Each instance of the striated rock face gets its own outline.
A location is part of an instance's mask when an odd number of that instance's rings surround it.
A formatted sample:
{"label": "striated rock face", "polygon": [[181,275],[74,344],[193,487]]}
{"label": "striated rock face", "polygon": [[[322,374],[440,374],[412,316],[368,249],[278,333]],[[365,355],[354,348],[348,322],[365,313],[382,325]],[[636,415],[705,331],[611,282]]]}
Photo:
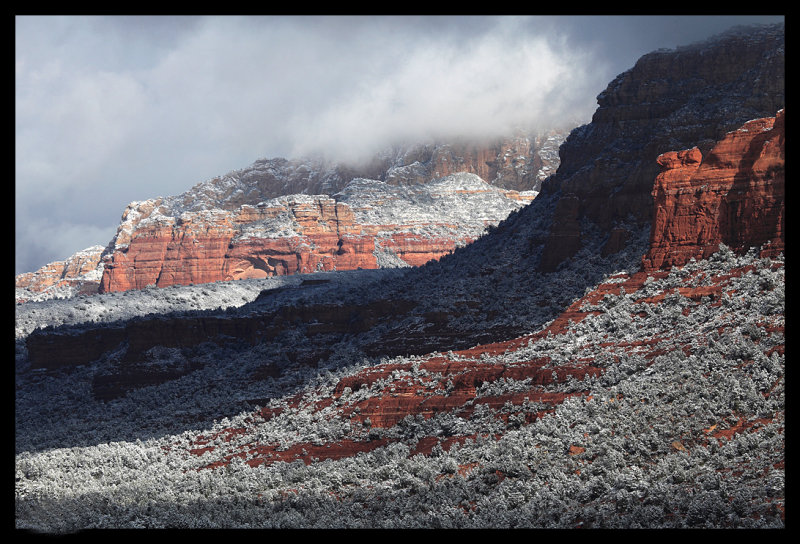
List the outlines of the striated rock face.
{"label": "striated rock face", "polygon": [[[401,216],[397,222],[356,225],[361,219],[336,194],[342,192],[352,199],[359,199],[351,185],[369,189],[362,180],[383,181],[383,199],[412,200],[426,191],[417,187],[454,174],[472,173],[494,188],[469,188],[465,191],[485,193],[498,188],[505,197],[524,205],[534,197],[544,179],[556,171],[559,162],[558,149],[567,134],[562,130],[523,133],[486,143],[452,141],[398,146],[378,154],[365,164],[354,166],[317,159],[260,159],[248,167],[195,185],[183,194],[130,203],[110,247],[113,253],[103,254],[103,247],[95,247],[90,263],[84,250],[64,261],[51,263],[36,272],[17,275],[17,302],[145,287],[258,277],[326,270],[418,265],[450,252],[481,234],[474,224],[460,225],[461,217],[449,217],[449,224],[436,220],[425,226],[416,218],[410,227]],[[270,234],[262,227],[245,225],[283,216],[291,218],[286,230]],[[506,216],[493,209],[483,226],[495,224]],[[288,195],[300,195],[284,202],[262,203]],[[376,209],[384,205],[382,198],[373,198],[369,205]],[[241,235],[242,230],[260,230],[257,236]],[[410,186],[410,195],[402,195],[400,188]],[[468,198],[454,204],[469,207]],[[85,271],[73,265],[87,262]]]}
{"label": "striated rock face", "polygon": [[450,141],[398,146],[376,154],[371,160],[359,165],[349,165],[311,158],[290,160],[279,158],[258,160],[248,167],[199,183],[181,195],[164,199],[171,208],[183,211],[218,208],[232,211],[246,204],[254,205],[266,200],[293,194],[321,194],[331,196],[343,190],[352,180],[361,178],[382,181],[390,185],[407,185],[422,184],[457,173],[470,173],[497,187],[519,191],[539,190],[543,180],[556,171],[559,163],[558,148],[567,135],[564,129],[521,134],[483,143]]}
{"label": "striated rock face", "polygon": [[76,294],[92,294],[97,292],[102,272],[102,266],[101,259],[105,248],[101,246],[92,246],[76,253],[64,261],[57,261],[46,265],[36,271],[17,275],[15,279],[16,297],[16,302],[23,302],[40,298],[60,298],[72,296]]}
{"label": "striated rock face", "polygon": [[532,201],[536,193],[505,190],[489,185],[473,174],[453,174],[432,183],[401,187],[374,180],[355,179],[336,195],[295,195],[278,198],[230,211],[216,209],[185,212],[174,218],[161,200],[134,203],[126,212],[116,238],[114,251],[105,257],[100,292],[122,291],[155,285],[160,287],[324,271],[420,265],[449,253],[481,235],[486,227],[502,220],[512,211]]}
{"label": "striated rock face", "polygon": [[[668,151],[697,147],[703,155],[728,132],[735,130],[748,120],[771,116],[784,107],[785,91],[784,25],[772,25],[746,31],[732,30],[708,42],[667,51],[657,51],[643,56],[633,68],[621,74],[597,97],[598,107],[590,124],[574,129],[559,150],[561,161],[557,174],[542,186],[542,196],[553,195],[559,199],[554,212],[555,220],[543,245],[540,271],[550,272],[587,242],[587,224],[592,223],[604,232],[627,225],[647,226],[652,219],[651,193],[653,180],[659,172],[658,157]],[[619,242],[619,235],[611,243]]]}
{"label": "striated rock face", "polygon": [[679,152],[667,152],[657,159],[663,170],[656,179],[653,191],[654,207],[650,250],[643,259],[644,268],[655,269],[685,264],[690,258],[702,259],[715,252],[721,242],[738,252],[769,243],[766,253],[773,256],[785,249],[785,113],[782,109],[775,117],[753,120],[727,135],[704,156],[697,147]]}

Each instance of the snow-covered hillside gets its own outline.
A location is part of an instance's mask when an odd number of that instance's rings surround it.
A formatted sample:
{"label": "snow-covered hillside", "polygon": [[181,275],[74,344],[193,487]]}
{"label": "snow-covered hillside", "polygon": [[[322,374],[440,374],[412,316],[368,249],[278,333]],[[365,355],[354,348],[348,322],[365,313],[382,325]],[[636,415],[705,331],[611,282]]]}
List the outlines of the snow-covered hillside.
{"label": "snow-covered hillside", "polygon": [[[334,343],[331,355],[314,367],[288,364],[284,350],[301,340],[293,333],[251,348],[209,345],[196,352],[165,348],[150,353],[162,365],[200,363],[195,371],[158,386],[141,388],[108,402],[91,402],[93,376],[115,357],[66,371],[17,374],[16,527],[60,533],[95,527],[245,528],[582,527],[784,527],[784,397],[783,330],[784,278],[782,261],[734,255],[724,247],[717,255],[633,286],[631,277],[616,273],[586,292],[610,288],[602,299],[582,305],[583,318],[551,333],[469,350],[375,359],[362,357],[353,341]],[[395,424],[380,423],[390,412],[369,408],[377,402],[391,403],[411,392],[455,409],[437,411],[434,417],[409,415]],[[477,382],[469,404],[460,397],[473,383],[458,368],[479,372],[520,369],[524,375]],[[723,292],[719,305],[693,296],[693,292]],[[588,363],[590,371],[578,378],[568,375]]]}
{"label": "snow-covered hillside", "polygon": [[[63,299],[49,299],[42,301],[34,301],[15,307],[15,336],[18,341],[23,339],[36,328],[70,325],[91,327],[103,323],[112,323],[149,315],[184,314],[195,311],[239,308],[253,302],[262,292],[270,292],[290,300],[301,292],[305,295],[311,294],[333,300],[352,290],[354,286],[368,284],[373,281],[397,276],[401,271],[390,269],[348,271],[333,273],[320,272],[310,275],[280,276],[263,279],[254,279],[162,288],[153,287],[141,290],[77,296]],[[260,302],[259,307],[264,308],[265,302]],[[271,297],[270,301],[277,301],[277,297]]]}

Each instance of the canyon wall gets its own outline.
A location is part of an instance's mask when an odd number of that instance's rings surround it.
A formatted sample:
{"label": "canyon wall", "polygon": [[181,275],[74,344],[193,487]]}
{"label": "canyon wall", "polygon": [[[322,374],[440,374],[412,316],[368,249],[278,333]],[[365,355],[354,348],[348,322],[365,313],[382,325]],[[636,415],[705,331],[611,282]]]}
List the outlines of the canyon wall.
{"label": "canyon wall", "polygon": [[[646,297],[648,282],[665,279],[668,268],[708,257],[724,242],[739,251],[770,242],[763,256],[775,256],[784,249],[785,183],[784,167],[785,155],[784,110],[775,117],[750,121],[721,140],[704,158],[698,149],[666,153],[658,159],[664,170],[656,179],[652,190],[655,212],[648,253],[642,258],[643,268],[635,274],[617,274],[576,300],[545,328],[529,336],[458,352],[459,356],[515,349],[566,332],[582,320],[603,314],[605,297],[622,296],[623,289],[655,309],[667,294]],[[287,304],[251,315],[153,316],[120,324],[76,331],[33,331],[26,343],[31,368],[51,370],[85,364],[118,353],[119,361],[93,377],[92,394],[96,400],[110,401],[136,389],[177,379],[203,367],[190,357],[175,364],[158,364],[155,349],[192,349],[209,341],[221,345],[250,345],[275,341],[291,330],[304,336],[304,343],[287,347],[286,357],[294,363],[312,366],[330,354],[329,340],[347,335],[372,335],[362,347],[366,355],[375,357],[432,353],[448,316],[418,310],[412,293],[406,298],[379,298],[377,293],[369,303],[338,303]],[[161,266],[159,277],[171,281],[213,277],[204,265],[213,263],[228,274],[280,273],[286,262],[278,257],[277,246],[285,244],[286,254],[302,255],[307,266],[320,257],[334,259],[336,254],[298,253],[298,239],[318,247],[339,248],[348,259],[368,252],[349,253],[346,244],[336,245],[348,228],[359,230],[358,239],[376,240],[364,235],[361,225],[352,224],[353,210],[340,203],[310,199],[294,214],[308,234],[289,238],[257,240],[225,251],[236,224],[223,212],[214,212],[222,220],[211,230],[206,219],[197,233],[191,221],[183,222],[176,238],[167,227],[153,227],[153,236],[133,238],[130,244],[141,244],[135,255],[144,258],[149,243],[153,255]],[[560,365],[557,378],[546,358],[517,365],[493,365],[429,356],[422,368],[452,381],[456,390],[437,400],[416,394],[420,386],[375,398],[361,407],[358,417],[376,427],[392,427],[409,415],[430,417],[437,413],[451,411],[469,416],[477,387],[503,377],[532,378],[536,388],[572,377],[581,380],[589,373],[598,377],[603,370],[582,360],[571,366]],[[731,277],[720,277],[697,270],[675,291],[697,307],[709,300],[716,306]],[[635,342],[605,341],[603,348],[644,350],[649,358],[666,352],[656,336]],[[533,398],[530,391],[496,399],[480,398],[497,410],[511,399],[538,398],[549,409],[571,395],[538,393]],[[237,219],[252,225],[256,219],[284,212],[280,208],[264,206],[260,209],[243,206]],[[380,368],[341,380],[336,393],[348,387],[355,391],[387,369]],[[412,331],[392,327],[413,312],[420,318]],[[131,277],[151,280],[156,270],[143,266]],[[264,367],[265,376],[279,376],[281,369],[273,364]],[[341,455],[353,455],[353,448],[343,447]],[[697,287],[696,279],[703,278],[710,285]],[[529,423],[546,412],[530,413]],[[472,336],[473,344],[483,344],[482,337]],[[636,317],[648,318],[649,309]],[[389,373],[398,368],[388,364]]]}
{"label": "canyon wall", "polygon": [[686,264],[691,258],[702,259],[715,252],[721,243],[738,252],[769,244],[761,253],[773,257],[785,249],[785,110],[780,110],[775,117],[749,121],[737,130],[729,133],[705,155],[697,148],[663,154],[657,160],[664,170],[657,176],[652,193],[654,201],[650,248],[642,260],[645,269],[657,269]]}
{"label": "canyon wall", "polygon": [[[771,257],[785,250],[785,111],[765,78],[783,45],[755,54],[764,69],[755,68],[747,47],[773,35],[770,26],[745,37],[735,32],[703,46],[653,55],[667,72],[652,69],[633,84],[624,73],[600,101],[617,112],[575,132],[572,144],[562,148],[562,168],[530,205],[515,210],[491,233],[433,263],[372,283],[326,290],[323,276],[310,277],[304,290],[266,289],[246,307],[215,311],[145,314],[130,320],[33,331],[27,338],[24,363],[36,372],[17,371],[17,396],[33,408],[18,410],[17,435],[49,457],[66,450],[61,473],[30,462],[17,472],[17,488],[37,491],[83,477],[108,494],[119,488],[120,466],[133,484],[152,466],[161,470],[134,507],[123,485],[124,518],[174,520],[175,493],[196,479],[198,497],[186,514],[225,525],[248,508],[254,525],[279,519],[300,526],[330,515],[333,525],[391,526],[418,519],[430,526],[495,526],[501,512],[510,526],[612,527],[783,527],[785,508],[785,259],[763,259],[722,251],[702,262],[723,243],[740,253],[767,243],[760,255]],[[189,211],[160,199],[130,206],[114,242],[121,270],[171,282],[186,270],[200,278],[213,269],[243,276],[282,272],[291,263],[315,266],[346,255],[346,239],[365,242],[354,254],[397,263],[403,250],[381,251],[388,238],[432,235],[432,224],[445,231],[460,198],[481,199],[462,224],[484,225],[491,207],[516,198],[462,173],[412,191],[383,181],[357,179],[332,197],[300,195],[249,205]],[[695,67],[681,62],[699,63],[731,86],[707,90]],[[109,511],[108,501],[70,502],[61,511],[75,517],[75,504],[90,504],[84,519]],[[38,495],[19,493],[34,514],[44,510]],[[629,84],[627,105],[613,105],[614,90]],[[694,104],[674,113],[681,86]],[[127,458],[117,443],[138,441]],[[48,443],[54,433],[71,447]],[[603,139],[620,125],[618,139]],[[98,362],[73,372],[69,366]],[[731,91],[732,101],[714,97]]]}
{"label": "canyon wall", "polygon": [[[560,165],[557,173],[543,184],[541,197],[552,195],[558,199],[551,228],[542,245],[541,272],[551,272],[590,241],[586,238],[590,222],[606,233],[614,229],[630,230],[649,225],[653,211],[651,191],[653,180],[659,172],[658,157],[666,152],[697,147],[703,155],[728,132],[735,130],[748,120],[773,116],[785,105],[785,65],[783,24],[745,30],[734,29],[707,42],[666,51],[658,51],[642,56],[634,67],[615,78],[597,98],[598,106],[591,123],[573,130],[560,149]],[[611,243],[617,247],[625,234],[620,230]]]}
{"label": "canyon wall", "polygon": [[114,249],[105,256],[100,292],[123,291],[153,285],[160,287],[324,271],[420,265],[449,253],[481,235],[486,227],[502,220],[513,210],[531,201],[536,193],[504,190],[488,184],[474,174],[452,174],[435,182],[410,186],[394,186],[376,180],[356,179],[334,197],[323,195],[295,195],[268,200],[254,206],[245,204],[233,211],[218,209],[184,212],[178,218],[168,214],[158,200],[135,204],[127,210],[114,243]]}
{"label": "canyon wall", "polygon": [[[395,223],[358,225],[347,203],[337,205],[337,192],[354,199],[353,180],[374,180],[391,187],[389,199],[406,197],[397,193],[410,185],[410,198],[420,190],[418,186],[460,173],[474,174],[512,200],[524,205],[534,197],[544,179],[556,171],[559,162],[558,148],[566,136],[565,130],[531,131],[485,142],[463,141],[418,143],[386,149],[361,164],[351,165],[318,159],[262,159],[245,168],[199,183],[182,194],[131,203],[124,212],[117,234],[106,252],[100,245],[92,249],[90,263],[85,251],[16,277],[17,302],[139,288],[148,285],[171,285],[338,269],[342,270],[386,266],[416,266],[450,252],[481,234],[474,225],[446,224],[436,220],[425,226],[419,219],[409,218],[413,226]],[[282,214],[296,218],[298,223],[282,233],[266,233],[263,227],[248,228],[245,223],[263,221],[262,212],[274,218]],[[267,204],[279,208],[265,212],[263,202],[290,195],[301,195],[291,202]],[[506,216],[492,212],[483,226],[494,225]],[[241,237],[237,232],[261,230],[257,236]],[[457,206],[469,208],[472,204],[465,198]],[[374,198],[369,206],[380,207],[382,202]],[[317,199],[315,203],[302,203],[305,198]],[[290,231],[298,237],[291,239],[285,234]],[[363,183],[354,184],[360,188],[369,188]],[[483,188],[465,190],[485,192]]]}

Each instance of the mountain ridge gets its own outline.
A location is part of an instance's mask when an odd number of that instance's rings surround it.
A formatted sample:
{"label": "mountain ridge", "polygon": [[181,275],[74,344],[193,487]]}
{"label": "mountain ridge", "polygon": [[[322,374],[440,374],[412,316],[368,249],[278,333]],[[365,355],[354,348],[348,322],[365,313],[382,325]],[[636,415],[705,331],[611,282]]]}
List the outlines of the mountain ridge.
{"label": "mountain ridge", "polygon": [[[450,231],[442,235],[442,247],[410,259],[413,265],[421,264],[473,239],[488,225],[494,225],[515,207],[514,202],[525,203],[535,197],[543,179],[556,169],[558,162],[557,148],[566,135],[561,131],[554,130],[503,138],[484,144],[472,142],[437,142],[396,147],[379,153],[367,165],[355,166],[319,159],[262,159],[245,168],[201,182],[179,195],[131,202],[125,209],[116,233],[96,263],[97,268],[107,276],[106,265],[114,267],[115,252],[121,261],[133,238],[141,234],[146,238],[148,224],[157,223],[159,228],[180,226],[181,218],[193,216],[201,222],[204,213],[209,214],[209,228],[218,222],[221,210],[241,218],[243,207],[262,206],[266,202],[290,208],[287,198],[301,199],[316,194],[320,200],[325,196],[338,200],[358,200],[352,189],[361,180],[370,179],[384,187],[385,198],[412,202],[414,193],[424,192],[426,184],[455,175],[473,174],[491,186],[491,190],[508,197],[510,206],[491,203],[494,213],[487,215],[483,228],[477,228],[468,215],[487,202],[464,198],[431,214],[417,206],[416,210],[434,217],[444,214],[452,217]],[[158,279],[158,274],[145,280],[126,280],[121,283],[107,277],[99,282],[95,276],[74,275],[67,269],[57,269],[60,263],[51,263],[37,271],[16,275],[17,302],[66,297],[106,290],[115,282],[120,290],[132,285],[140,288]],[[185,279],[185,283],[221,280],[225,275],[221,270],[204,274],[204,278]],[[406,266],[408,261],[387,253],[381,263],[392,266]],[[407,218],[403,207],[394,205],[400,223],[420,220],[412,215]],[[360,266],[373,267],[377,264],[368,256],[357,259]],[[485,188],[474,185],[465,194],[487,192]],[[387,220],[386,236],[392,234],[392,222]],[[245,260],[258,260],[257,255],[243,255]],[[386,204],[379,199],[373,209],[378,209]],[[295,268],[284,260],[283,270]],[[82,251],[66,260],[77,260]],[[453,214],[458,209],[466,210],[466,214]],[[303,270],[301,263],[299,272],[311,272],[314,268]],[[144,221],[142,233],[138,232],[139,223]],[[159,268],[160,264],[152,263],[147,268]],[[174,233],[168,236],[173,239],[182,235]],[[297,255],[300,262],[308,258]],[[343,261],[338,268],[348,267]]]}

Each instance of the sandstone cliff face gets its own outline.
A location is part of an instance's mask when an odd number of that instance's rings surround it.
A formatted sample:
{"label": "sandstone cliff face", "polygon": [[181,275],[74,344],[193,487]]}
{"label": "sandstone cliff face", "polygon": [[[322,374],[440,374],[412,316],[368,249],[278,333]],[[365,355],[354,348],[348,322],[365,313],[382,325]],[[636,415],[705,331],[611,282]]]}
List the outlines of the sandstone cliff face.
{"label": "sandstone cliff face", "polygon": [[63,261],[57,261],[46,265],[36,271],[17,275],[15,279],[16,297],[16,302],[23,302],[40,298],[55,298],[68,297],[77,294],[92,294],[97,292],[102,272],[102,256],[105,248],[101,246],[92,246],[76,253]]}
{"label": "sandstone cliff face", "polygon": [[657,177],[653,188],[654,208],[650,248],[643,260],[644,268],[655,269],[685,264],[691,258],[702,259],[715,252],[721,242],[739,252],[770,243],[764,253],[774,256],[785,249],[785,113],[782,109],[775,117],[753,120],[727,135],[704,156],[698,148],[662,154],[657,161],[664,169]]}
{"label": "sandstone cliff face", "polygon": [[436,182],[408,187],[393,186],[374,180],[355,180],[335,197],[296,195],[269,200],[255,206],[245,205],[230,212],[220,209],[185,212],[176,218],[162,213],[166,210],[160,201],[136,202],[125,214],[112,252],[105,257],[100,292],[121,291],[155,285],[160,287],[324,271],[420,265],[449,253],[481,235],[486,226],[496,224],[512,211],[531,201],[535,194],[503,190],[487,184],[472,174],[454,174]]}
{"label": "sandstone cliff face", "polygon": [[731,31],[712,41],[671,51],[659,51],[643,56],[632,69],[619,75],[598,97],[598,107],[590,124],[574,129],[560,149],[561,162],[557,173],[542,187],[542,195],[559,198],[548,238],[544,242],[540,271],[550,272],[587,242],[585,222],[592,222],[604,233],[627,224],[647,226],[652,219],[653,208],[651,198],[652,182],[659,172],[658,157],[668,151],[698,147],[702,154],[728,132],[736,129],[748,120],[771,116],[784,107],[785,87],[784,32],[782,24],[748,32]]}
{"label": "sandstone cliff face", "polygon": [[[355,166],[312,159],[263,159],[246,168],[198,184],[180,195],[133,202],[126,208],[112,245],[113,255],[98,247],[89,269],[75,269],[74,263],[87,261],[84,252],[17,277],[17,302],[158,285],[183,284],[339,269],[372,268],[379,266],[416,266],[450,252],[479,235],[472,224],[464,231],[456,222],[446,225],[434,221],[427,227],[417,220],[413,228],[437,231],[436,235],[408,233],[409,225],[356,225],[348,204],[337,205],[333,195],[344,190],[354,198],[351,184],[358,179],[376,180],[393,187],[424,184],[456,174],[469,173],[504,191],[505,196],[522,204],[530,202],[544,179],[556,171],[559,162],[558,148],[566,136],[566,131],[554,130],[512,136],[485,143],[451,141],[401,146],[376,154],[369,162]],[[305,204],[273,204],[272,218],[281,214],[293,216],[297,223],[282,233],[260,234],[226,248],[249,223],[261,221],[265,201],[292,194],[320,195],[308,209],[320,207],[320,212],[304,210]],[[297,224],[306,238],[286,239],[287,231],[298,233]],[[505,216],[491,212],[485,224],[494,224]],[[112,268],[101,282],[105,265]],[[373,208],[381,207],[382,201],[371,202]],[[129,248],[130,256],[120,252],[121,248]]]}

